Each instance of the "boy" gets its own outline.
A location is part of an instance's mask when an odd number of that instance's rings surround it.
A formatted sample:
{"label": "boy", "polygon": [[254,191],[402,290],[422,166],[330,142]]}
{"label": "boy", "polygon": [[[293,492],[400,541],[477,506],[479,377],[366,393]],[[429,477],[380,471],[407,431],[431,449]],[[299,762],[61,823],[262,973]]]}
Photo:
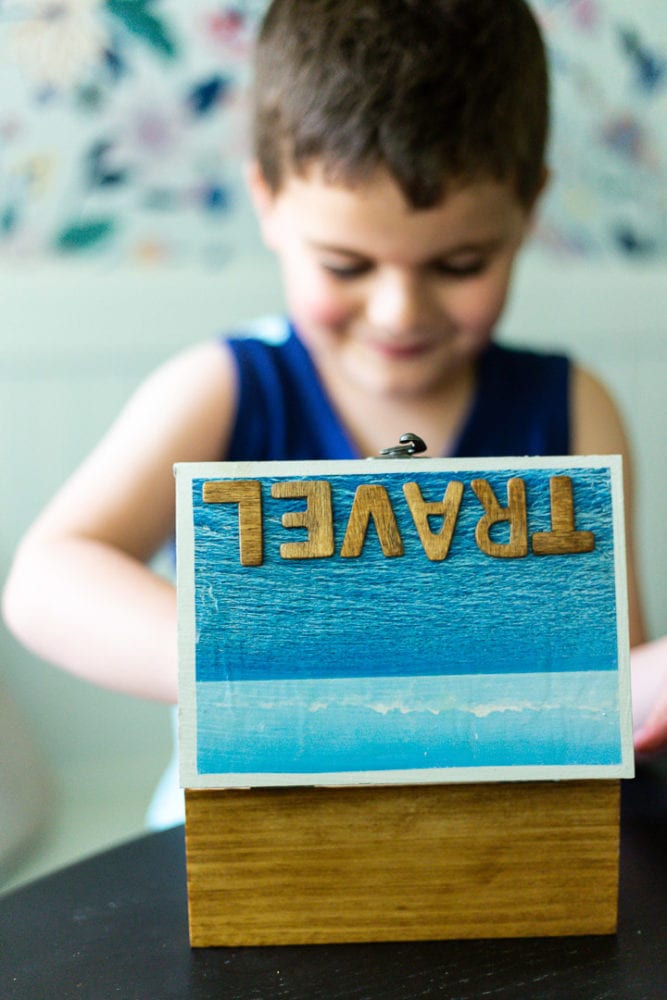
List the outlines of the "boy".
{"label": "boy", "polygon": [[[512,351],[491,344],[516,258],[546,179],[547,77],[540,32],[522,0],[274,0],[264,21],[256,57],[255,160],[247,173],[264,240],[280,260],[291,323],[278,347],[253,338],[206,342],[169,361],[140,389],[104,440],[40,517],[21,547],[5,594],[8,623],[36,652],[89,679],[124,691],[171,701],[176,699],[175,595],[172,585],[154,575],[144,564],[174,533],[174,461],[346,458],[373,455],[409,430],[425,438],[431,455],[623,453],[628,449],[615,407],[595,379],[562,359]],[[630,623],[632,644],[643,642],[643,626],[630,557]]]}

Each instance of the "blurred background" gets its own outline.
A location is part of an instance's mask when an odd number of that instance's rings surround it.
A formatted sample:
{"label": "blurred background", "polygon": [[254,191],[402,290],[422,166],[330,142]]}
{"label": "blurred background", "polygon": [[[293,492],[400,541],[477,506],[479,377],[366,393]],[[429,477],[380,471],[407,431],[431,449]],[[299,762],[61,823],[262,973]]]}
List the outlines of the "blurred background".
{"label": "blurred background", "polygon": [[[0,0],[0,582],[6,574],[16,542],[37,512],[98,439],[142,377],[175,350],[282,308],[278,275],[260,240],[242,185],[251,44],[265,2],[189,0]],[[508,341],[567,351],[607,381],[623,411],[636,452],[638,560],[651,635],[667,632],[666,545],[662,506],[667,489],[664,388],[667,383],[667,7],[663,0],[532,0],[547,40],[553,77],[552,183],[518,274],[499,336]],[[0,624],[0,891],[143,830],[145,809],[171,750],[169,710],[96,689],[44,664],[19,647]]]}

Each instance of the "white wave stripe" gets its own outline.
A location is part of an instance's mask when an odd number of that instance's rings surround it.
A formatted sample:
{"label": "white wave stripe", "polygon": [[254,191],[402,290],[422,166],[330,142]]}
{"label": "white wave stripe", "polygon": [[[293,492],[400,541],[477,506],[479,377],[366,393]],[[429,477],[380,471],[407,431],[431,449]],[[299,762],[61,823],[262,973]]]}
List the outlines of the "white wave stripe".
{"label": "white wave stripe", "polygon": [[[459,706],[458,710],[470,713],[478,718],[485,718],[492,714],[510,712],[520,713],[526,711],[558,711],[575,707],[574,703],[567,704],[546,702],[540,703],[526,701],[515,704],[485,704],[465,706]],[[595,715],[605,715],[614,709],[612,705],[594,705],[584,706],[580,704],[575,705],[583,713]]]}
{"label": "white wave stripe", "polygon": [[[457,711],[473,715],[478,718],[484,718],[497,713],[520,713],[526,711],[542,712],[547,711],[557,711],[575,707],[574,703],[540,702],[529,701],[486,704],[472,704],[458,703],[453,697],[447,705],[435,706],[431,704],[422,704],[416,703],[409,705],[398,702],[386,704],[379,702],[368,702],[360,696],[355,698],[344,699],[342,702],[322,701],[313,702],[305,708],[310,713],[327,710],[332,707],[350,707],[370,710],[382,715],[398,712],[402,715],[415,714],[430,714],[436,716],[453,711]],[[588,714],[598,714],[605,715],[614,708],[610,705],[583,706],[577,703],[579,710]],[[266,708],[277,706],[266,703]]]}
{"label": "white wave stripe", "polygon": [[497,713],[543,712],[573,710],[593,716],[618,712],[617,676],[613,673],[585,671],[546,675],[521,674],[507,675],[466,675],[451,677],[327,679],[250,682],[246,681],[221,684],[216,706],[220,709],[250,708],[260,711],[294,709],[311,715],[333,709],[367,710],[385,716],[396,713],[404,716],[415,713],[437,716],[456,711],[469,714],[481,719]]}
{"label": "white wave stripe", "polygon": [[427,713],[438,715],[445,711],[454,710],[457,706],[454,698],[449,703],[437,705],[416,701],[409,704],[399,698],[388,702],[369,700],[360,694],[355,696],[348,696],[341,699],[328,699],[316,700],[305,706],[307,711],[311,713],[327,710],[333,706],[340,708],[360,708],[370,710],[382,715],[387,715],[393,712],[397,712],[403,715],[415,713]]}

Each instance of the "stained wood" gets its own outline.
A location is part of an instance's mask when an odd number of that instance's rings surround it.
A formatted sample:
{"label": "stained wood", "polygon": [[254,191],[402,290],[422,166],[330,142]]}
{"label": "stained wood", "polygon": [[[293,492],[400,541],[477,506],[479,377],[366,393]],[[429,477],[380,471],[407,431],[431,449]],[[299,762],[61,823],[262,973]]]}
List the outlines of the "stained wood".
{"label": "stained wood", "polygon": [[380,544],[385,557],[395,557],[403,555],[404,549],[396,518],[386,489],[383,485],[365,484],[357,487],[340,555],[345,558],[356,558],[361,555],[370,519],[374,522]]}
{"label": "stained wood", "polygon": [[[501,506],[487,480],[483,479],[474,479],[471,484],[475,494],[484,507],[485,513],[478,523],[475,532],[476,541],[481,551],[496,558],[522,558],[528,553],[527,519],[525,483],[521,478],[513,477],[507,481],[507,507]],[[495,542],[490,535],[491,529],[499,522],[508,522],[510,531],[508,542]]]}
{"label": "stained wood", "polygon": [[[461,481],[453,480],[447,484],[443,500],[439,502],[425,502],[418,483],[404,483],[403,491],[425,552],[430,561],[443,561],[448,555],[465,487]],[[440,530],[436,533],[432,531],[429,521],[430,517],[443,518]]]}
{"label": "stained wood", "polygon": [[591,552],[595,547],[595,536],[593,532],[576,530],[575,525],[572,481],[569,476],[559,476],[550,478],[550,491],[552,532],[535,532],[532,537],[533,552],[538,555],[569,554]]}
{"label": "stained wood", "polygon": [[204,503],[238,503],[238,519],[240,563],[245,566],[260,566],[263,561],[263,539],[262,516],[261,485],[258,480],[224,481],[204,483],[202,492]]}
{"label": "stained wood", "polygon": [[312,481],[287,481],[274,483],[271,488],[271,495],[276,498],[302,498],[306,500],[306,506],[304,510],[284,512],[281,519],[283,527],[307,529],[307,537],[305,541],[287,542],[280,545],[280,556],[284,559],[328,558],[334,554],[334,537],[331,492],[331,484],[325,480]]}
{"label": "stained wood", "polygon": [[616,926],[618,873],[619,785],[617,781],[552,782],[320,789],[186,790],[186,840],[191,943],[195,946],[281,944],[612,933]]}

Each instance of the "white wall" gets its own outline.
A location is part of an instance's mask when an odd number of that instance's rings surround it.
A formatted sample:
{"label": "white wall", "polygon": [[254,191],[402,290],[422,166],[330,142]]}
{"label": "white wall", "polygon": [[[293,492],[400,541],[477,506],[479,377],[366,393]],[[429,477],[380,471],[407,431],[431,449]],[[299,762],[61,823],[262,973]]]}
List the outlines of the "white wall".
{"label": "white wall", "polygon": [[[0,466],[2,505],[0,524],[0,579],[4,578],[16,540],[46,500],[97,439],[137,383],[156,364],[180,347],[279,306],[281,299],[276,272],[264,254],[239,259],[219,275],[187,270],[99,271],[92,265],[64,265],[0,272]],[[663,390],[667,380],[667,284],[663,267],[632,269],[625,265],[557,265],[534,254],[521,265],[502,334],[511,340],[567,350],[604,377],[621,402],[636,450],[639,555],[651,633],[667,631],[665,572],[667,555],[661,508],[667,485],[664,451],[666,420]],[[85,774],[99,775],[100,784],[122,787],[125,772],[144,802],[170,750],[167,710],[99,690],[46,666],[19,647],[0,625],[0,687],[3,679],[28,719],[54,770],[71,783]]]}
{"label": "white wall", "polygon": [[[0,369],[0,583],[4,580],[16,542],[38,511],[103,433],[133,389],[149,371],[176,350],[244,318],[275,309],[280,300],[276,274],[261,254],[216,277],[201,271],[133,271],[106,273],[91,266],[58,266],[0,271]],[[44,857],[32,875],[141,830],[148,800],[171,751],[171,722],[166,708],[98,689],[50,667],[19,646],[0,622],[0,699],[13,701],[41,751],[53,785],[40,851]],[[33,775],[36,783],[21,802],[6,801],[5,786],[17,787],[17,765],[0,731],[0,887],[21,878],[10,869],[8,883],[2,866],[17,836],[39,824],[38,803],[48,785],[31,756],[28,783]],[[9,822],[18,807],[30,812],[23,820]]]}

